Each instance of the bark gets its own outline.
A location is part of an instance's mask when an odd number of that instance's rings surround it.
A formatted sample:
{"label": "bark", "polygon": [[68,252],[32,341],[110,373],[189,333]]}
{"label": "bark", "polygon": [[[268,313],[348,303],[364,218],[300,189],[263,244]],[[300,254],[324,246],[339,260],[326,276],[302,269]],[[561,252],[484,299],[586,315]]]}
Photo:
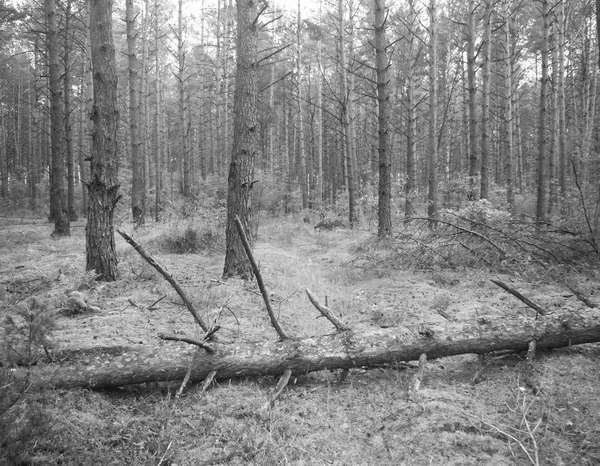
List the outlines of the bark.
{"label": "bark", "polygon": [[223,274],[225,278],[236,276],[246,279],[252,278],[252,270],[235,223],[236,215],[240,220],[247,234],[248,233],[251,213],[250,201],[253,184],[253,165],[257,149],[258,125],[256,111],[257,89],[256,63],[258,46],[257,13],[256,1],[248,0],[239,0],[237,10],[238,23],[237,44],[237,70],[234,100],[234,139],[228,179],[226,242],[226,254]]}
{"label": "bark", "polygon": [[118,112],[117,107],[117,77],[115,59],[115,52],[112,34],[112,0],[92,0],[90,4],[90,35],[92,50],[92,63],[94,79],[94,104],[92,114],[93,125],[90,181],[88,185],[90,201],[86,231],[86,249],[87,255],[86,270],[95,270],[101,280],[114,281],[118,276],[116,252],[113,225],[114,210],[119,199],[117,140]]}
{"label": "bark", "polygon": [[538,132],[537,182],[536,218],[539,225],[545,220],[546,192],[546,174],[545,167],[546,163],[547,139],[546,123],[547,117],[548,79],[549,43],[550,15],[550,11],[549,0],[542,0],[542,17],[543,23],[542,32],[541,73],[540,102]]}
{"label": "bark", "polygon": [[55,224],[53,235],[60,236],[70,236],[70,223],[67,202],[65,194],[65,173],[64,166],[65,160],[64,115],[61,81],[60,56],[58,42],[58,25],[56,0],[46,0],[45,5],[46,12],[47,30],[46,38],[47,42],[49,75],[51,142],[52,165],[51,176],[51,202],[50,215]]}
{"label": "bark", "polygon": [[[429,10],[430,18],[430,25],[429,32],[430,38],[429,49],[430,53],[429,74],[429,100],[430,116],[429,125],[428,172],[428,207],[427,211],[430,218],[435,218],[439,209],[438,168],[438,152],[437,131],[438,121],[437,98],[438,94],[437,75],[437,0],[430,0]],[[432,228],[436,223],[429,223]]]}
{"label": "bark", "polygon": [[484,61],[483,65],[482,86],[482,115],[481,138],[481,160],[480,183],[480,199],[487,199],[489,196],[489,165],[490,143],[490,90],[492,39],[492,22],[493,0],[485,0],[484,49],[485,51],[483,57]]}
{"label": "bark", "polygon": [[75,158],[73,146],[73,141],[71,117],[71,75],[74,74],[70,60],[70,52],[73,42],[73,33],[71,24],[72,8],[72,0],[67,0],[65,13],[64,40],[64,79],[63,83],[64,93],[64,106],[65,144],[67,167],[67,197],[68,213],[70,221],[76,221],[78,217],[77,211],[75,205]]}
{"label": "bark", "polygon": [[296,76],[297,92],[296,96],[297,100],[298,132],[298,139],[299,181],[302,197],[302,208],[305,209],[309,207],[308,190],[307,165],[304,135],[303,103],[302,82],[302,61],[301,18],[301,0],[298,0],[296,39]]}
{"label": "bark", "polygon": [[473,0],[468,0],[467,5],[467,72],[468,90],[469,112],[469,178],[470,188],[469,199],[476,199],[476,192],[478,177],[478,167],[479,159],[478,155],[477,132],[476,97],[476,84],[475,79],[476,71],[475,42],[476,38],[475,33],[475,13],[476,7]]}
{"label": "bark", "polygon": [[187,112],[186,71],[186,57],[184,36],[185,30],[183,20],[183,0],[179,0],[178,5],[178,27],[177,31],[178,43],[177,53],[178,65],[177,79],[179,99],[178,100],[179,122],[180,155],[183,160],[183,195],[189,198],[192,194],[193,188],[192,184],[193,176],[191,152],[189,146],[189,129],[187,119]]}
{"label": "bark", "polygon": [[134,10],[134,0],[126,0],[126,21],[128,60],[129,94],[129,117],[130,145],[132,165],[132,189],[131,202],[133,221],[136,226],[141,226],[145,224],[145,192],[144,163],[143,154],[141,150],[140,131],[140,116],[139,93],[140,84],[138,59],[136,53],[136,40],[137,34],[135,26],[135,22],[136,14]]}
{"label": "bark", "polygon": [[392,233],[391,206],[391,164],[389,124],[389,110],[390,104],[388,80],[388,59],[386,49],[386,10],[385,0],[374,0],[374,43],[376,59],[378,118],[379,183],[378,194],[378,234],[380,238],[388,236]]}
{"label": "bark", "polygon": [[346,50],[347,46],[352,51],[353,43],[353,33],[348,33],[350,44],[347,44],[345,14],[343,0],[338,0],[339,29],[339,55],[341,98],[341,112],[342,132],[344,140],[343,146],[344,160],[346,171],[349,207],[348,212],[348,220],[351,227],[356,226],[358,220],[357,215],[357,202],[356,197],[358,193],[356,153],[355,152],[354,123],[354,104],[353,73],[348,77],[347,69],[348,63]]}
{"label": "bark", "polygon": [[410,221],[415,214],[414,200],[415,200],[416,179],[415,160],[417,140],[417,100],[415,94],[417,85],[415,72],[417,57],[417,38],[414,31],[417,21],[417,16],[415,8],[415,0],[409,0],[409,11],[408,26],[411,30],[408,39],[408,60],[412,62],[407,66],[406,77],[407,119],[407,137],[406,174],[407,178],[405,188],[405,222]]}
{"label": "bark", "polygon": [[504,43],[505,61],[504,65],[505,107],[505,155],[505,175],[507,194],[507,204],[510,211],[514,209],[515,200],[514,179],[514,171],[513,116],[512,99],[513,101],[513,84],[511,26],[511,0],[505,0],[505,28]]}
{"label": "bark", "polygon": [[[600,341],[600,308],[559,312],[536,319],[533,314],[511,319],[504,318],[492,319],[481,317],[474,321],[421,324],[407,327],[380,328],[363,331],[342,331],[327,335],[277,341],[245,342],[226,344],[215,341],[209,343],[215,353],[199,352],[197,347],[171,343],[156,344],[152,348],[120,347],[96,348],[73,353],[59,365],[37,366],[29,371],[23,368],[12,369],[14,379],[26,379],[35,387],[73,388],[77,387],[102,388],[149,382],[183,380],[192,362],[190,381],[199,382],[215,370],[217,379],[266,375],[283,375],[287,369],[298,375],[314,371],[374,366],[401,361],[416,361],[424,354],[430,359],[469,353],[478,354],[502,350],[524,351],[528,349],[530,342],[535,340],[537,349],[557,348]],[[67,355],[55,354],[55,360],[63,360]]]}
{"label": "bark", "polygon": [[[0,105],[0,196],[2,199],[6,199],[8,195],[9,191],[8,187],[9,183],[8,169],[5,136],[4,106]],[[0,93],[0,97],[3,95]]]}
{"label": "bark", "polygon": [[559,55],[558,90],[559,124],[559,144],[558,167],[558,173],[561,201],[561,209],[565,205],[564,200],[567,189],[567,152],[566,106],[565,93],[565,28],[566,24],[565,11],[565,0],[559,0],[558,25],[558,51]]}
{"label": "bark", "polygon": [[160,102],[160,95],[161,91],[160,84],[161,80],[160,69],[160,61],[159,40],[160,36],[159,27],[159,0],[154,0],[154,29],[155,63],[155,69],[154,90],[155,94],[154,123],[154,144],[155,180],[155,197],[154,201],[155,207],[155,221],[159,222],[162,209],[162,203],[161,194],[163,182],[162,175],[162,143],[160,121],[160,115],[161,111]]}

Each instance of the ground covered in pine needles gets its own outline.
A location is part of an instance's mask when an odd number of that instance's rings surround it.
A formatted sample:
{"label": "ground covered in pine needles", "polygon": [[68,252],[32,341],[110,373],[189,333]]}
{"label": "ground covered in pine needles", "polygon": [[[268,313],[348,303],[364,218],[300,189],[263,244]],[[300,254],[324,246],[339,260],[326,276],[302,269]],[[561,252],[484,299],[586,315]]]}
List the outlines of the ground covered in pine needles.
{"label": "ground covered in pine needles", "polygon": [[[474,354],[429,361],[417,400],[407,396],[416,363],[400,363],[378,368],[358,368],[348,372],[318,372],[295,377],[272,408],[266,402],[278,379],[267,377],[223,381],[204,391],[200,385],[187,386],[181,397],[176,397],[180,382],[147,384],[110,390],[44,390],[41,394],[7,384],[11,365],[31,363],[56,351],[101,346],[170,345],[158,338],[159,333],[200,336],[199,330],[174,289],[118,235],[117,239],[121,279],[113,283],[99,283],[85,269],[84,222],[73,223],[71,238],[51,238],[52,225],[36,218],[0,218],[0,340],[2,347],[0,374],[0,464],[71,465],[437,465],[511,465],[516,464],[587,465],[600,464],[600,345],[586,345],[540,353],[534,367],[542,390],[535,393],[523,382],[523,354],[490,354],[479,383],[471,383],[478,364]],[[577,284],[578,290],[593,300],[600,292],[600,281],[589,265],[560,265],[527,258],[517,264],[504,256],[494,265],[489,257],[475,265],[466,251],[435,260],[442,250],[438,237],[432,240],[406,230],[386,242],[376,241],[372,231],[314,227],[318,218],[262,219],[254,250],[281,324],[288,335],[300,337],[334,332],[332,325],[318,314],[305,295],[307,287],[354,329],[488,316],[509,316],[531,312],[527,307],[488,280],[499,277],[548,310],[580,309],[585,306],[565,284]],[[276,339],[255,282],[222,281],[223,240],[217,227],[200,218],[151,225],[132,234],[176,278],[208,322],[221,325],[220,338],[232,340]],[[494,239],[494,249],[507,249]],[[131,233],[131,224],[118,226]]]}

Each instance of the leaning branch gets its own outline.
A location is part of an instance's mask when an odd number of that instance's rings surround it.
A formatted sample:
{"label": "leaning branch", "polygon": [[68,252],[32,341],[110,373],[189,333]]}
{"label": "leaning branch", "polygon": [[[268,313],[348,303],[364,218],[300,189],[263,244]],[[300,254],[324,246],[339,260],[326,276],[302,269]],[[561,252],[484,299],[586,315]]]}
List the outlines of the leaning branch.
{"label": "leaning branch", "polygon": [[155,259],[146,252],[140,244],[135,241],[132,237],[119,228],[117,231],[141,256],[164,277],[167,281],[175,290],[177,292],[197,323],[206,333],[210,330],[184,291],[169,272],[163,267],[157,263]]}
{"label": "leaning branch", "polygon": [[250,262],[255,276],[269,316],[272,324],[279,336],[282,341],[287,338],[276,318],[271,305],[270,299],[265,286],[258,266],[254,258],[252,251],[241,222],[237,215],[234,220],[241,240],[248,258]]}
{"label": "leaning branch", "polygon": [[533,309],[541,315],[545,315],[547,313],[546,310],[541,307],[523,295],[515,289],[496,279],[490,279],[493,283],[502,288],[514,296]]}
{"label": "leaning branch", "polygon": [[349,327],[345,326],[335,315],[328,307],[321,304],[313,294],[310,289],[306,289],[306,292],[310,301],[317,310],[325,317],[335,326],[337,330],[342,331],[349,330]]}

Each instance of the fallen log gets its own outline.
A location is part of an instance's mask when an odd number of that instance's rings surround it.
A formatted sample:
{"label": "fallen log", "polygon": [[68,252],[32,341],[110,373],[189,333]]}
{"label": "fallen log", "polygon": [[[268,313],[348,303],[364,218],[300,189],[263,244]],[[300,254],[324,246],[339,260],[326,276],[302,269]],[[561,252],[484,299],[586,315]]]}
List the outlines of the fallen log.
{"label": "fallen log", "polygon": [[[575,311],[552,313],[537,319],[525,316],[495,319],[481,317],[473,321],[420,324],[408,327],[379,328],[362,331],[339,331],[333,334],[273,341],[226,343],[211,341],[214,353],[198,352],[198,347],[163,341],[151,348],[143,347],[99,348],[76,354],[79,360],[74,363],[52,364],[30,368],[15,368],[10,371],[16,379],[26,380],[34,386],[70,388],[75,387],[110,387],[147,382],[183,380],[190,371],[190,381],[200,382],[215,371],[217,380],[243,376],[272,375],[280,376],[290,369],[294,375],[328,369],[343,369],[368,366],[401,361],[415,361],[424,353],[430,359],[469,353],[481,354],[498,350],[527,350],[530,342],[536,340],[538,349],[555,348],[600,341],[600,309],[584,309]],[[55,355],[55,360],[60,360],[60,355]]]}

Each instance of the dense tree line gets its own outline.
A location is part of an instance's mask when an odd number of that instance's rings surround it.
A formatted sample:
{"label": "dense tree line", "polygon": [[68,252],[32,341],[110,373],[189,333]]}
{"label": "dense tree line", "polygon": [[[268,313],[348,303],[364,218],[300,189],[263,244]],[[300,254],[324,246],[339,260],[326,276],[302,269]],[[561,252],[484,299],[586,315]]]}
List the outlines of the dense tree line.
{"label": "dense tree line", "polygon": [[[257,49],[251,67],[256,76],[256,123],[252,133],[256,151],[247,182],[270,188],[271,211],[283,213],[301,209],[332,210],[347,217],[349,225],[378,217],[380,235],[390,234],[394,225],[419,215],[433,217],[442,207],[455,209],[478,199],[489,199],[495,206],[545,222],[578,211],[596,223],[597,183],[599,171],[596,105],[598,89],[598,50],[595,5],[591,0],[539,0],[525,3],[512,0],[440,0],[388,2],[381,0],[299,0],[297,4],[259,3],[255,15]],[[116,55],[118,120],[117,135],[120,186],[135,224],[161,218],[161,210],[175,198],[196,199],[207,182],[225,185],[231,161],[237,116],[233,97],[239,72],[236,3],[231,0],[124,0],[115,2],[112,17]],[[44,201],[58,233],[68,232],[65,216],[75,220],[79,211],[87,215],[90,170],[93,75],[88,2],[84,0],[20,1],[18,8],[4,0],[0,4],[0,196],[9,203],[28,199],[32,209]]]}

